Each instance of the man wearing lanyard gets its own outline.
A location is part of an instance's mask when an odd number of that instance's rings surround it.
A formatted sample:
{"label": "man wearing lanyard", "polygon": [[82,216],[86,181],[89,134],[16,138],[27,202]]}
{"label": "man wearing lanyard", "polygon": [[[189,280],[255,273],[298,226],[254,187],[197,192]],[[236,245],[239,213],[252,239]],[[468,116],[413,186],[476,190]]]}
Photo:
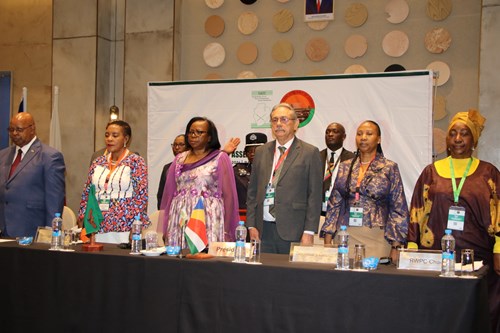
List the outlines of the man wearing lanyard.
{"label": "man wearing lanyard", "polygon": [[327,147],[320,152],[321,159],[323,166],[323,186],[322,190],[323,202],[321,215],[325,216],[327,205],[326,205],[335,181],[338,170],[339,163],[355,157],[355,154],[343,148],[343,143],[346,137],[344,126],[338,123],[330,123],[325,132],[325,143]]}
{"label": "man wearing lanyard", "polygon": [[291,242],[299,242],[304,245],[313,244],[314,233],[317,229],[321,206],[322,196],[321,192],[322,184],[322,167],[319,150],[315,147],[294,136],[300,124],[294,109],[290,104],[282,103],[273,107],[270,117],[272,133],[276,139],[256,149],[247,196],[247,224],[251,239],[262,239],[262,252],[288,254]]}

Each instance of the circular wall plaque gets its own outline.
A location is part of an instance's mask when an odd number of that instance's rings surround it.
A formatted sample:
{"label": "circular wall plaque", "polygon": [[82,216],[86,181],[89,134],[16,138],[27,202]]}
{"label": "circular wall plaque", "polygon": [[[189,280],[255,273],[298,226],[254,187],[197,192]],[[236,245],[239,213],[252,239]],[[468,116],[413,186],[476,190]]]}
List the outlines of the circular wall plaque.
{"label": "circular wall plaque", "polygon": [[344,45],[344,49],[346,53],[349,57],[354,59],[355,58],[363,56],[366,52],[367,48],[367,39],[362,35],[352,35],[345,41]]}
{"label": "circular wall plaque", "polygon": [[394,30],[385,35],[382,43],[382,47],[384,51],[388,56],[395,57],[399,57],[406,53],[408,49],[409,45],[409,39],[407,35],[403,32],[398,30]]}
{"label": "circular wall plaque", "polygon": [[312,30],[319,31],[323,30],[328,26],[329,22],[330,21],[313,21],[311,22],[307,22],[307,24]]}
{"label": "circular wall plaque", "polygon": [[319,76],[326,75],[326,72],[322,70],[318,69],[314,69],[316,70],[313,70],[306,74],[308,76]]}
{"label": "circular wall plaque", "polygon": [[219,66],[224,62],[225,58],[225,50],[224,48],[221,44],[213,42],[215,43],[209,43],[205,48],[203,52],[203,57],[205,62],[209,67],[213,67],[214,68]]}
{"label": "circular wall plaque", "polygon": [[392,64],[385,68],[384,72],[390,72],[405,71],[406,69],[402,65],[398,64]]}
{"label": "circular wall plaque", "polygon": [[404,0],[391,0],[386,4],[385,11],[389,16],[387,19],[390,23],[397,24],[401,23],[407,19],[410,10],[408,3]]}
{"label": "circular wall plaque", "polygon": [[205,0],[206,5],[210,8],[215,9],[221,7],[224,2],[224,0]]}
{"label": "circular wall plaque", "polygon": [[249,35],[251,34],[257,29],[259,21],[258,17],[252,12],[245,12],[241,14],[240,15],[238,19],[238,28],[241,33],[245,35]]}
{"label": "circular wall plaque", "polygon": [[428,17],[435,21],[441,21],[447,18],[450,14],[452,10],[452,1],[450,0],[427,0],[426,13]]}
{"label": "circular wall plaque", "polygon": [[445,52],[449,47],[451,43],[451,36],[449,32],[444,28],[434,28],[428,32],[425,36],[424,44],[427,50],[431,53],[439,54]]}
{"label": "circular wall plaque", "polygon": [[205,76],[206,81],[207,80],[217,80],[222,79],[222,75],[221,77],[218,73],[210,73]]}
{"label": "circular wall plaque", "polygon": [[364,66],[357,64],[353,64],[345,69],[344,73],[347,74],[361,74],[368,73],[368,72]]}
{"label": "circular wall plaque", "polygon": [[446,109],[446,99],[445,97],[441,95],[437,95],[435,98],[434,105],[433,119],[437,121],[445,118],[447,114]]}
{"label": "circular wall plaque", "polygon": [[239,73],[237,77],[239,79],[250,79],[257,78],[257,76],[251,71],[243,71]]}
{"label": "circular wall plaque", "polygon": [[292,43],[286,40],[278,40],[272,47],[272,56],[275,61],[282,63],[289,61],[292,57],[294,53],[294,49]]}
{"label": "circular wall plaque", "polygon": [[258,51],[257,46],[252,42],[248,41],[241,44],[240,45],[237,51],[237,57],[239,61],[243,64],[247,65],[251,64],[256,60],[258,55]]}
{"label": "circular wall plaque", "polygon": [[433,128],[433,136],[434,150],[434,154],[440,154],[445,152],[446,150],[446,131],[443,130],[439,128]]}
{"label": "circular wall plaque", "polygon": [[324,39],[320,37],[316,37],[318,38],[314,38],[310,39],[306,45],[306,49],[305,50],[306,54],[311,61],[317,62],[321,61],[325,59],[329,53],[330,48],[328,42]]}
{"label": "circular wall plaque", "polygon": [[287,9],[285,9],[278,11],[273,17],[273,25],[277,32],[285,32],[289,31],[292,27],[294,23],[294,20],[293,15],[291,11]]}
{"label": "circular wall plaque", "polygon": [[285,70],[279,70],[275,71],[272,75],[274,77],[287,77],[291,76],[291,73]]}
{"label": "circular wall plaque", "polygon": [[431,63],[425,68],[428,69],[432,70],[439,75],[438,76],[434,81],[435,85],[439,86],[443,85],[449,80],[451,73],[449,66],[445,63],[440,61],[436,61]]}
{"label": "circular wall plaque", "polygon": [[361,26],[366,22],[368,15],[368,11],[365,5],[364,5],[360,3],[352,3],[347,9],[345,13],[344,18],[347,24],[353,27],[357,27]]}
{"label": "circular wall plaque", "polygon": [[217,15],[213,15],[209,17],[208,17],[206,21],[205,22],[205,29],[206,33],[212,37],[218,37],[224,32],[225,26],[224,20],[219,16]]}

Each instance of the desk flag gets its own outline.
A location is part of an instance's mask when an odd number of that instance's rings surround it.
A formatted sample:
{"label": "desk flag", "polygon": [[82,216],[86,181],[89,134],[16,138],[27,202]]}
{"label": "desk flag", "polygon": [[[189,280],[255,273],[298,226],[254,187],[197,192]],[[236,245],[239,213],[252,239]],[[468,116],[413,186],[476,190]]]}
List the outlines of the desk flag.
{"label": "desk flag", "polygon": [[88,196],[86,209],[84,217],[84,227],[87,235],[95,232],[99,230],[102,222],[104,218],[98,204],[95,193],[95,188],[94,184],[91,184]]}
{"label": "desk flag", "polygon": [[192,212],[190,219],[187,224],[185,230],[185,235],[188,247],[189,247],[191,254],[195,254],[205,249],[208,244],[208,240],[206,230],[205,220],[204,205],[201,197],[197,203]]}

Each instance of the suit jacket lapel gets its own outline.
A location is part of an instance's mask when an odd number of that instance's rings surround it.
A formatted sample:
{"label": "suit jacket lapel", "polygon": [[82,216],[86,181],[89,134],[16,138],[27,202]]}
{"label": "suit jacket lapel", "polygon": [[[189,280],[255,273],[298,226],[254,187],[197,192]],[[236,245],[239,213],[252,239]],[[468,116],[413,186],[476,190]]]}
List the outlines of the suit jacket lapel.
{"label": "suit jacket lapel", "polygon": [[16,146],[12,146],[10,149],[10,151],[7,158],[2,165],[3,171],[3,173],[5,177],[4,182],[7,182],[9,178],[10,167],[11,167],[14,157],[14,155],[16,150]]}
{"label": "suit jacket lapel", "polygon": [[261,186],[267,186],[271,177],[271,173],[273,172],[273,167],[274,153],[276,145],[274,141],[274,144],[271,144],[266,147],[266,150],[263,155],[262,165],[263,167],[263,174]]}
{"label": "suit jacket lapel", "polygon": [[[30,148],[22,159],[20,163],[9,180],[11,180],[15,178],[23,168],[29,164],[29,163],[39,151],[41,147],[40,141],[37,138],[33,143]],[[14,149],[15,151],[15,146]]]}

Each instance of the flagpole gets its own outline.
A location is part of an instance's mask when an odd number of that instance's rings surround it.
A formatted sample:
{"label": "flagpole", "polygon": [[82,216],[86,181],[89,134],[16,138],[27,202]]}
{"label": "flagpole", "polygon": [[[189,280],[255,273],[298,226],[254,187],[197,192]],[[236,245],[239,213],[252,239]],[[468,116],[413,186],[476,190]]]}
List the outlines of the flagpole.
{"label": "flagpole", "polygon": [[59,87],[54,85],[54,90],[52,110],[50,125],[49,145],[58,150],[62,152],[61,136],[58,107],[59,103]]}
{"label": "flagpole", "polygon": [[27,112],[27,87],[23,87],[22,90],[23,107],[23,112]]}

